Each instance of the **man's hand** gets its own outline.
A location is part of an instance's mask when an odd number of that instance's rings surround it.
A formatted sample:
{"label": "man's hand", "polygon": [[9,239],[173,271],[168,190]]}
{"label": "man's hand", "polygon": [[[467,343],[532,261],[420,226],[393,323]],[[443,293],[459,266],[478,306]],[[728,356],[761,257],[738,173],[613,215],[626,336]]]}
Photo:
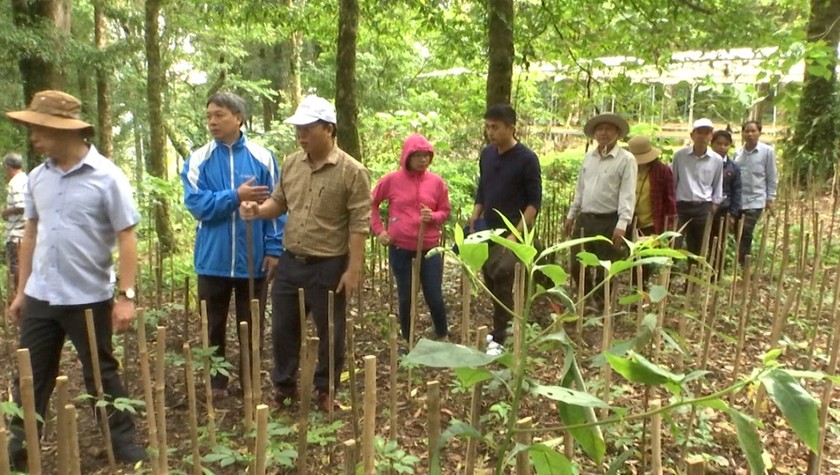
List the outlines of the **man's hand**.
{"label": "man's hand", "polygon": [[564,224],[563,232],[565,237],[571,237],[573,230],[574,223],[574,219],[569,219],[567,218]]}
{"label": "man's hand", "polygon": [[0,218],[1,216],[3,220],[8,220],[9,216],[11,216],[11,214],[12,208],[7,208],[0,212]]}
{"label": "man's hand", "polygon": [[378,235],[377,239],[379,243],[385,246],[389,246],[393,243],[392,238],[388,233],[387,231],[384,231]]}
{"label": "man's hand", "polygon": [[260,205],[254,201],[242,201],[239,208],[240,216],[246,220],[250,220],[258,218]]}
{"label": "man's hand", "polygon": [[344,291],[347,298],[354,294],[358,288],[360,279],[360,270],[347,269],[342,275],[339,283],[336,289],[336,293],[340,293]]}
{"label": "man's hand", "polygon": [[118,297],[113,306],[112,313],[112,325],[114,332],[121,333],[129,329],[134,318],[135,310],[134,302],[131,300],[126,298]]}
{"label": "man's hand", "polygon": [[260,203],[269,197],[270,192],[267,186],[262,185],[254,186],[250,185],[256,180],[252,177],[238,187],[237,192],[240,203],[248,201],[255,201]]}
{"label": "man's hand", "polygon": [[271,282],[274,278],[277,265],[279,261],[279,257],[266,255],[263,260],[262,267],[262,271],[266,273],[267,282]]}
{"label": "man's hand", "polygon": [[18,292],[12,302],[9,309],[10,315],[11,320],[13,324],[18,325],[20,321],[24,304],[24,300],[25,298],[23,292]]}
{"label": "man's hand", "polygon": [[770,215],[774,215],[774,204],[773,200],[767,200],[765,206],[765,208]]}
{"label": "man's hand", "polygon": [[617,249],[625,244],[624,242],[625,230],[616,228],[613,233],[612,240],[613,244]]}
{"label": "man's hand", "polygon": [[420,214],[421,218],[421,222],[426,223],[427,223],[431,222],[432,216],[432,212],[430,208],[426,206],[421,204],[421,210]]}

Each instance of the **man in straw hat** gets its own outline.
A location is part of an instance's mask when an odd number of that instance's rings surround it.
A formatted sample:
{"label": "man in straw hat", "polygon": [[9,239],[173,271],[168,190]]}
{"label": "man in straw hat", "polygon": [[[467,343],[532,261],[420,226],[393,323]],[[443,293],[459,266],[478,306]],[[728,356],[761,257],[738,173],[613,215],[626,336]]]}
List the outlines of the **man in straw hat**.
{"label": "man in straw hat", "polygon": [[[660,234],[671,227],[676,220],[676,206],[673,176],[670,168],[659,160],[661,150],[652,146],[650,139],[644,136],[635,136],[628,141],[628,150],[635,156],[638,168],[637,177],[635,215],[636,228],[640,236],[647,236],[655,234]],[[643,276],[643,281],[647,281],[652,269],[651,265],[642,268]]]}
{"label": "man in straw hat", "polygon": [[722,189],[723,175],[723,159],[709,147],[713,131],[713,123],[708,119],[703,118],[695,121],[690,136],[694,145],[675,151],[671,167],[674,176],[679,226],[682,230],[686,249],[693,254],[700,256],[708,220],[714,214],[723,197]]}
{"label": "man in straw hat", "polygon": [[[21,246],[18,290],[10,309],[12,320],[20,325],[20,348],[28,348],[31,358],[36,412],[44,419],[57,374],[65,337],[72,341],[81,362],[87,392],[96,394],[92,361],[84,311],[92,310],[102,384],[107,401],[128,397],[119,378],[111,342],[112,330],[125,331],[134,319],[134,284],[137,261],[135,226],[139,220],[128,179],[120,169],[88,143],[94,127],[80,119],[81,102],[74,97],[59,91],[43,91],[36,94],[27,110],[6,113],[10,119],[27,127],[33,148],[48,158],[31,172],[25,197],[25,226]],[[146,452],[134,442],[135,427],[130,414],[108,405],[108,418],[114,454],[120,462],[135,463],[146,458]],[[10,459],[16,470],[24,469],[27,459],[21,419],[12,420]],[[111,253],[116,244],[119,250],[119,291],[115,299]],[[19,381],[15,381],[14,398],[20,404]]]}
{"label": "man in straw hat", "polygon": [[[581,168],[573,201],[564,226],[565,233],[574,237],[599,235],[611,238],[611,243],[600,241],[586,244],[583,249],[597,255],[600,260],[615,260],[620,256],[626,230],[632,219],[635,207],[637,172],[637,165],[632,154],[618,146],[618,141],[629,133],[629,125],[620,115],[604,113],[591,118],[584,126],[584,135],[595,140],[597,147],[586,154]],[[598,268],[595,283],[588,271],[583,282],[577,282],[578,286],[583,285],[587,295],[604,279],[604,268]],[[580,274],[580,264],[576,258],[572,260],[572,278],[578,281]],[[603,304],[603,295],[599,293],[593,296],[597,308]],[[581,251],[579,246],[573,254]]]}

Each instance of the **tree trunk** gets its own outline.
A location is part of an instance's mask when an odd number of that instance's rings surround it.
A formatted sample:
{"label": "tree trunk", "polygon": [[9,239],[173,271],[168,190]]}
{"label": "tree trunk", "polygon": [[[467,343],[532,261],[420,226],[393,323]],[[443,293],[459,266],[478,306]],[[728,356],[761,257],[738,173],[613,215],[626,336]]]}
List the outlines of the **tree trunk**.
{"label": "tree trunk", "polygon": [[[288,41],[288,50],[289,54],[287,66],[288,66],[288,82],[286,91],[292,110],[296,109],[300,102],[302,94],[300,73],[301,63],[301,52],[303,35],[301,31],[295,29]],[[353,35],[354,52],[356,42],[355,37],[358,26],[358,5],[356,1],[355,9],[356,13],[355,27]],[[300,10],[305,9],[305,0],[298,0]],[[287,0],[288,5],[293,8],[295,0]]]}
{"label": "tree trunk", "polygon": [[[145,0],[145,40],[147,64],[147,94],[149,117],[150,139],[147,164],[148,174],[163,180],[167,179],[166,136],[162,105],[163,73],[160,46],[159,20],[161,4],[161,0]],[[155,225],[162,255],[168,256],[174,248],[174,240],[170,220],[170,208],[168,199],[163,195],[153,196],[155,216]]]}
{"label": "tree trunk", "polygon": [[104,9],[104,0],[94,0],[94,15],[95,29],[94,34],[95,46],[99,53],[96,71],[97,111],[97,140],[100,152],[105,156],[113,159],[113,132],[111,116],[111,107],[110,90],[108,78],[109,72],[104,63],[104,51],[106,44],[107,27]]}
{"label": "tree trunk", "polygon": [[[71,15],[70,0],[12,0],[12,10],[15,25],[24,29],[48,28],[47,37],[50,44],[45,44],[36,49],[32,48],[19,56],[18,61],[24,96],[24,103],[28,105],[36,92],[49,89],[66,90],[66,77],[60,60],[56,60],[66,48],[66,37],[70,35]],[[40,164],[44,157],[35,152],[29,143],[27,164],[30,170]],[[40,55],[35,51],[50,51],[49,55]]]}
{"label": "tree trunk", "polygon": [[510,103],[511,99],[514,52],[514,9],[513,0],[488,0],[487,4],[488,20],[488,55],[489,63],[486,87],[486,103],[488,107],[500,103]]}
{"label": "tree trunk", "polygon": [[340,0],[337,51],[336,92],[337,126],[337,139],[340,147],[359,161],[362,161],[357,124],[356,80],[356,49],[359,18],[358,0]]}
{"label": "tree trunk", "polygon": [[807,31],[809,42],[824,42],[827,53],[824,58],[806,59],[805,76],[794,137],[786,155],[797,182],[801,185],[812,183],[821,184],[833,176],[834,168],[838,160],[837,143],[838,138],[837,129],[840,124],[837,110],[836,83],[837,49],[840,38],[840,0],[810,0],[811,9]]}

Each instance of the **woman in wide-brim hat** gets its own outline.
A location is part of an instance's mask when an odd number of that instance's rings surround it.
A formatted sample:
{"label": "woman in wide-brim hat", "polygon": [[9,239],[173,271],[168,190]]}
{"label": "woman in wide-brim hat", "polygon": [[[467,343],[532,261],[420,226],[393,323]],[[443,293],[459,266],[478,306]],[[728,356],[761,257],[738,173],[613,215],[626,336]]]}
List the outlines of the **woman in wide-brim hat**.
{"label": "woman in wide-brim hat", "polygon": [[670,168],[659,160],[661,150],[652,146],[650,138],[642,136],[635,136],[628,141],[628,150],[635,156],[638,167],[636,190],[636,203],[635,214],[638,230],[644,235],[659,234],[665,231],[671,223],[675,222],[676,210],[676,204],[673,174]]}
{"label": "woman in wide-brim hat", "polygon": [[94,127],[81,119],[81,102],[76,98],[61,91],[45,90],[35,94],[27,110],[6,112],[6,116],[12,120],[26,126],[38,126],[61,131],[79,131],[83,136],[88,137],[92,136],[94,132]]}

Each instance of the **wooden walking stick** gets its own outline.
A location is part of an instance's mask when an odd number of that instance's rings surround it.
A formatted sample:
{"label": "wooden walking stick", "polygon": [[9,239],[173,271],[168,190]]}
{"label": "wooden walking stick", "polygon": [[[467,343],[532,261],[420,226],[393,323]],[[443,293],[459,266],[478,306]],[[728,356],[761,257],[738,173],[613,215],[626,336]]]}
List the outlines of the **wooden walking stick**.
{"label": "wooden walking stick", "polygon": [[[473,387],[471,393],[469,420],[471,426],[480,432],[481,430],[481,393],[485,382],[478,382]],[[465,475],[473,475],[475,471],[476,460],[478,444],[477,440],[473,438],[467,439],[465,470]],[[477,340],[476,344],[479,351],[483,351],[486,344],[486,337],[488,334],[488,326],[480,326],[477,331]]]}
{"label": "wooden walking stick", "polygon": [[[69,473],[70,459],[70,455],[69,438],[66,432],[67,427],[66,420],[66,413],[63,409],[70,401],[68,389],[68,377],[63,375],[56,378],[56,396],[57,432],[57,454],[59,473],[62,475]],[[1,454],[0,460],[4,460]],[[0,431],[5,431],[1,427]]]}
{"label": "wooden walking stick", "polygon": [[[311,398],[311,392],[306,390],[301,392],[300,405],[300,409],[298,423],[298,447],[297,474],[302,475],[307,475],[307,455],[308,445],[307,438],[309,423],[309,417]],[[313,383],[316,360],[318,352],[319,340],[317,337],[307,338],[306,345],[305,357],[302,362],[301,386],[304,388],[311,388]]]}
{"label": "wooden walking stick", "polygon": [[156,369],[155,378],[157,413],[159,416],[157,419],[159,425],[158,434],[160,440],[159,445],[160,452],[158,459],[161,473],[168,473],[169,468],[168,463],[168,450],[166,420],[165,393],[165,363],[166,341],[166,327],[157,326],[156,358],[155,365]]}
{"label": "wooden walking stick", "polygon": [[197,406],[195,384],[195,377],[193,372],[192,357],[192,351],[189,343],[183,343],[183,354],[185,361],[184,368],[189,417],[193,475],[200,475],[203,473],[199,448],[198,429]]}
{"label": "wooden walking stick", "polygon": [[[250,299],[251,306],[250,347],[251,354],[250,361],[250,366],[245,366],[246,371],[250,370],[253,403],[255,407],[261,404],[261,353],[260,349],[262,338],[262,331],[261,304],[259,299]],[[245,351],[247,352],[248,348],[247,345]]]}
{"label": "wooden walking stick", "polygon": [[398,323],[395,315],[389,315],[389,355],[390,359],[389,378],[389,409],[391,440],[398,441],[398,431],[397,425],[398,421],[397,410],[397,386],[398,356],[397,329]]}
{"label": "wooden walking stick", "polygon": [[[97,401],[104,401],[104,395],[98,349],[96,337],[96,331],[94,326],[93,313],[91,309],[85,309],[85,317],[91,361],[91,367],[93,372]],[[112,445],[111,435],[106,406],[97,404],[100,418],[99,422],[105,439],[106,447],[106,452],[110,468],[112,472],[116,472],[116,462]]]}
{"label": "wooden walking stick", "polygon": [[[243,403],[244,421],[244,428],[246,432],[250,432],[253,428],[254,418],[253,408],[255,407],[253,403],[252,374],[249,370],[245,370],[241,376],[241,380],[243,391],[244,405]],[[246,350],[248,348],[249,334],[249,322],[243,321],[239,323],[238,333],[240,345],[240,350],[241,366],[244,368],[251,368],[250,352]]]}
{"label": "wooden walking stick", "polygon": [[361,434],[359,424],[360,417],[359,414],[359,399],[357,382],[356,377],[356,369],[355,336],[354,319],[351,318],[346,321],[346,334],[347,346],[349,354],[348,361],[348,370],[351,404],[351,423],[354,440],[359,440]]}
{"label": "wooden walking stick", "polygon": [[33,381],[33,376],[29,351],[28,349],[20,349],[16,351],[20,376],[19,381],[21,400],[23,412],[23,418],[28,459],[28,468],[32,474],[42,474],[41,455],[37,422],[37,415],[35,407],[35,401]]}
{"label": "wooden walking stick", "polygon": [[427,382],[427,399],[428,433],[428,450],[430,460],[437,446],[441,431],[440,391],[440,383],[436,380]]}
{"label": "wooden walking stick", "polygon": [[77,413],[75,407],[71,404],[64,405],[65,418],[64,416],[67,426],[64,431],[68,434],[69,440],[70,455],[69,470],[70,475],[81,475],[81,468],[80,463],[81,459],[80,455],[78,439],[77,422]]}
{"label": "wooden walking stick", "polygon": [[364,475],[375,475],[375,436],[376,414],[376,395],[377,391],[376,378],[376,356],[369,355],[364,357],[365,369],[365,391],[364,398],[365,402],[364,421],[363,443],[362,447],[363,457]]}
{"label": "wooden walking stick", "polygon": [[143,385],[146,417],[147,426],[149,434],[148,440],[152,450],[150,456],[151,466],[154,474],[160,473],[158,461],[159,449],[159,442],[155,410],[155,406],[151,382],[151,374],[146,336],[145,316],[144,309],[138,308],[136,314],[137,326],[138,355],[140,360],[141,376]]}
{"label": "wooden walking stick", "polygon": [[[328,293],[328,391],[328,423],[331,424],[334,420],[335,382],[336,380],[335,357],[336,359],[335,348],[335,298],[334,291],[330,290]],[[329,455],[332,456],[332,451]]]}
{"label": "wooden walking stick", "polygon": [[206,301],[202,300],[200,303],[201,319],[201,332],[203,356],[203,364],[205,379],[205,389],[207,409],[207,428],[211,446],[215,447],[217,444],[215,425],[215,411],[213,403],[213,398],[211,380],[211,372],[209,348],[209,334]]}

